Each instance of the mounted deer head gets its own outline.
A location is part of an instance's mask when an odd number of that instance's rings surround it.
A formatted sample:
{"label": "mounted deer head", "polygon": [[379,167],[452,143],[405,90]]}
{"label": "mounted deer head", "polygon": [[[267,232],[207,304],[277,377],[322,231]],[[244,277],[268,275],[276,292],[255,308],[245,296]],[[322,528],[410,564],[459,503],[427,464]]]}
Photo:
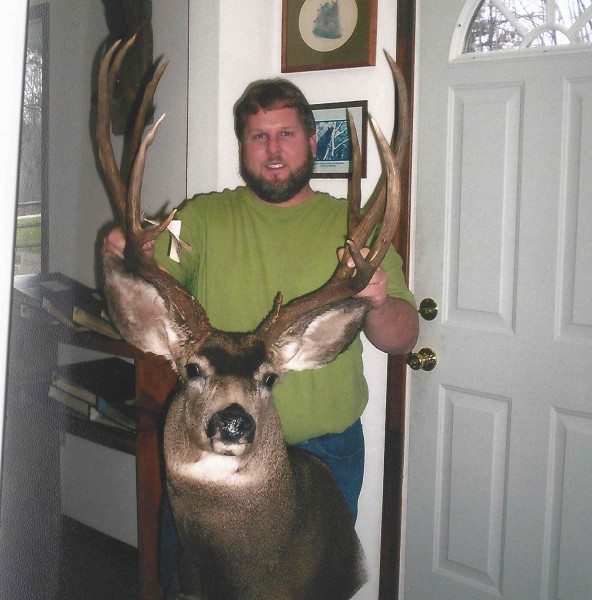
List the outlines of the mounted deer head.
{"label": "mounted deer head", "polygon": [[[104,256],[105,290],[111,316],[124,338],[143,351],[166,357],[176,370],[180,385],[170,405],[164,431],[164,451],[170,500],[181,540],[191,557],[195,579],[194,592],[200,587],[207,598],[303,598],[350,598],[363,581],[362,552],[345,503],[329,471],[311,455],[286,448],[271,392],[275,380],[288,371],[318,368],[333,360],[355,337],[369,308],[368,301],[354,296],[367,286],[393,239],[399,213],[400,193],[397,169],[408,137],[408,113],[404,80],[394,62],[389,58],[401,100],[401,124],[393,153],[377,125],[372,121],[385,171],[385,184],[364,216],[360,217],[360,150],[355,137],[348,245],[331,279],[319,289],[285,304],[278,293],[269,314],[253,332],[239,334],[222,332],[212,327],[203,308],[180,284],[142,251],[143,244],[164,232],[174,213],[153,229],[143,230],[140,221],[140,192],[146,154],[163,117],[141,138],[145,114],[166,64],[158,68],[141,104],[133,140],[135,158],[128,185],[121,178],[110,141],[109,99],[117,71],[131,40],[118,51],[118,43],[107,51],[100,67],[97,135],[101,165],[127,239],[124,262],[109,253]],[[366,258],[362,251],[380,222],[379,230]]]}

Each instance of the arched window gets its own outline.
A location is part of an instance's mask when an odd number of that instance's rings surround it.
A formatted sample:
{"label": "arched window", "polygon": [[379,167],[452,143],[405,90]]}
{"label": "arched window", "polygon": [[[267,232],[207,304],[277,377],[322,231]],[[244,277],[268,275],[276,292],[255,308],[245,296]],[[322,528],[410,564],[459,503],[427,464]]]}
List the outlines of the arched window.
{"label": "arched window", "polygon": [[592,44],[592,0],[483,0],[477,3],[468,1],[463,12],[467,19],[461,19],[456,33],[455,54],[486,53],[496,51],[503,51],[545,46]]}

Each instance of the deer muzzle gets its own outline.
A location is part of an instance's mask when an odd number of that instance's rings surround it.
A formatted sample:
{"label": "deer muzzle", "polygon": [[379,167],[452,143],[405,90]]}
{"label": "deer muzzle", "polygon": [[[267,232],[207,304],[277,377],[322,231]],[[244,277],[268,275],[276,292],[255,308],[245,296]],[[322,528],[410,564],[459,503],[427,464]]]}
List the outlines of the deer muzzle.
{"label": "deer muzzle", "polygon": [[214,451],[219,454],[234,456],[240,455],[245,451],[246,447],[254,441],[256,426],[255,420],[243,407],[234,402],[224,409],[213,414],[208,423],[206,430],[206,434]]}

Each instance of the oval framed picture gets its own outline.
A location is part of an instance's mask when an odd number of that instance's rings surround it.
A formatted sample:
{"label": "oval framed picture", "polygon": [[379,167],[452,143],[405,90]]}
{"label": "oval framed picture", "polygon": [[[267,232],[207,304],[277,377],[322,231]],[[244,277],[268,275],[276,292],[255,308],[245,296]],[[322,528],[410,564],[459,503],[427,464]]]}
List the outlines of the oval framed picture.
{"label": "oval framed picture", "polygon": [[356,0],[339,0],[319,3],[318,0],[305,0],[299,13],[299,33],[306,45],[319,52],[332,52],[347,42],[355,31],[358,20],[358,9]]}
{"label": "oval framed picture", "polygon": [[290,72],[368,66],[375,66],[377,4],[376,0],[283,0],[282,27],[282,72]]}

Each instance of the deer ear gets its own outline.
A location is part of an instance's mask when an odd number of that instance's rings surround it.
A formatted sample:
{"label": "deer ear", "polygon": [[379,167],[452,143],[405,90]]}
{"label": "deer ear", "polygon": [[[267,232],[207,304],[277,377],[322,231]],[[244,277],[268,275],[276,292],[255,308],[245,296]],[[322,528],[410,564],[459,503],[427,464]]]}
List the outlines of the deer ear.
{"label": "deer ear", "polygon": [[106,254],[103,258],[104,282],[104,290],[111,319],[124,339],[129,343],[144,352],[149,352],[163,357],[172,362],[174,362],[175,348],[180,348],[188,336],[184,330],[170,318],[165,302],[154,286],[148,283],[142,278],[131,274],[125,267],[122,260],[111,254]]}
{"label": "deer ear", "polygon": [[281,369],[287,371],[299,371],[318,368],[334,360],[342,350],[350,344],[358,332],[369,308],[369,301],[349,298],[319,313],[313,312],[301,317],[284,332],[280,334],[277,340],[271,344],[273,353],[277,356]]}

